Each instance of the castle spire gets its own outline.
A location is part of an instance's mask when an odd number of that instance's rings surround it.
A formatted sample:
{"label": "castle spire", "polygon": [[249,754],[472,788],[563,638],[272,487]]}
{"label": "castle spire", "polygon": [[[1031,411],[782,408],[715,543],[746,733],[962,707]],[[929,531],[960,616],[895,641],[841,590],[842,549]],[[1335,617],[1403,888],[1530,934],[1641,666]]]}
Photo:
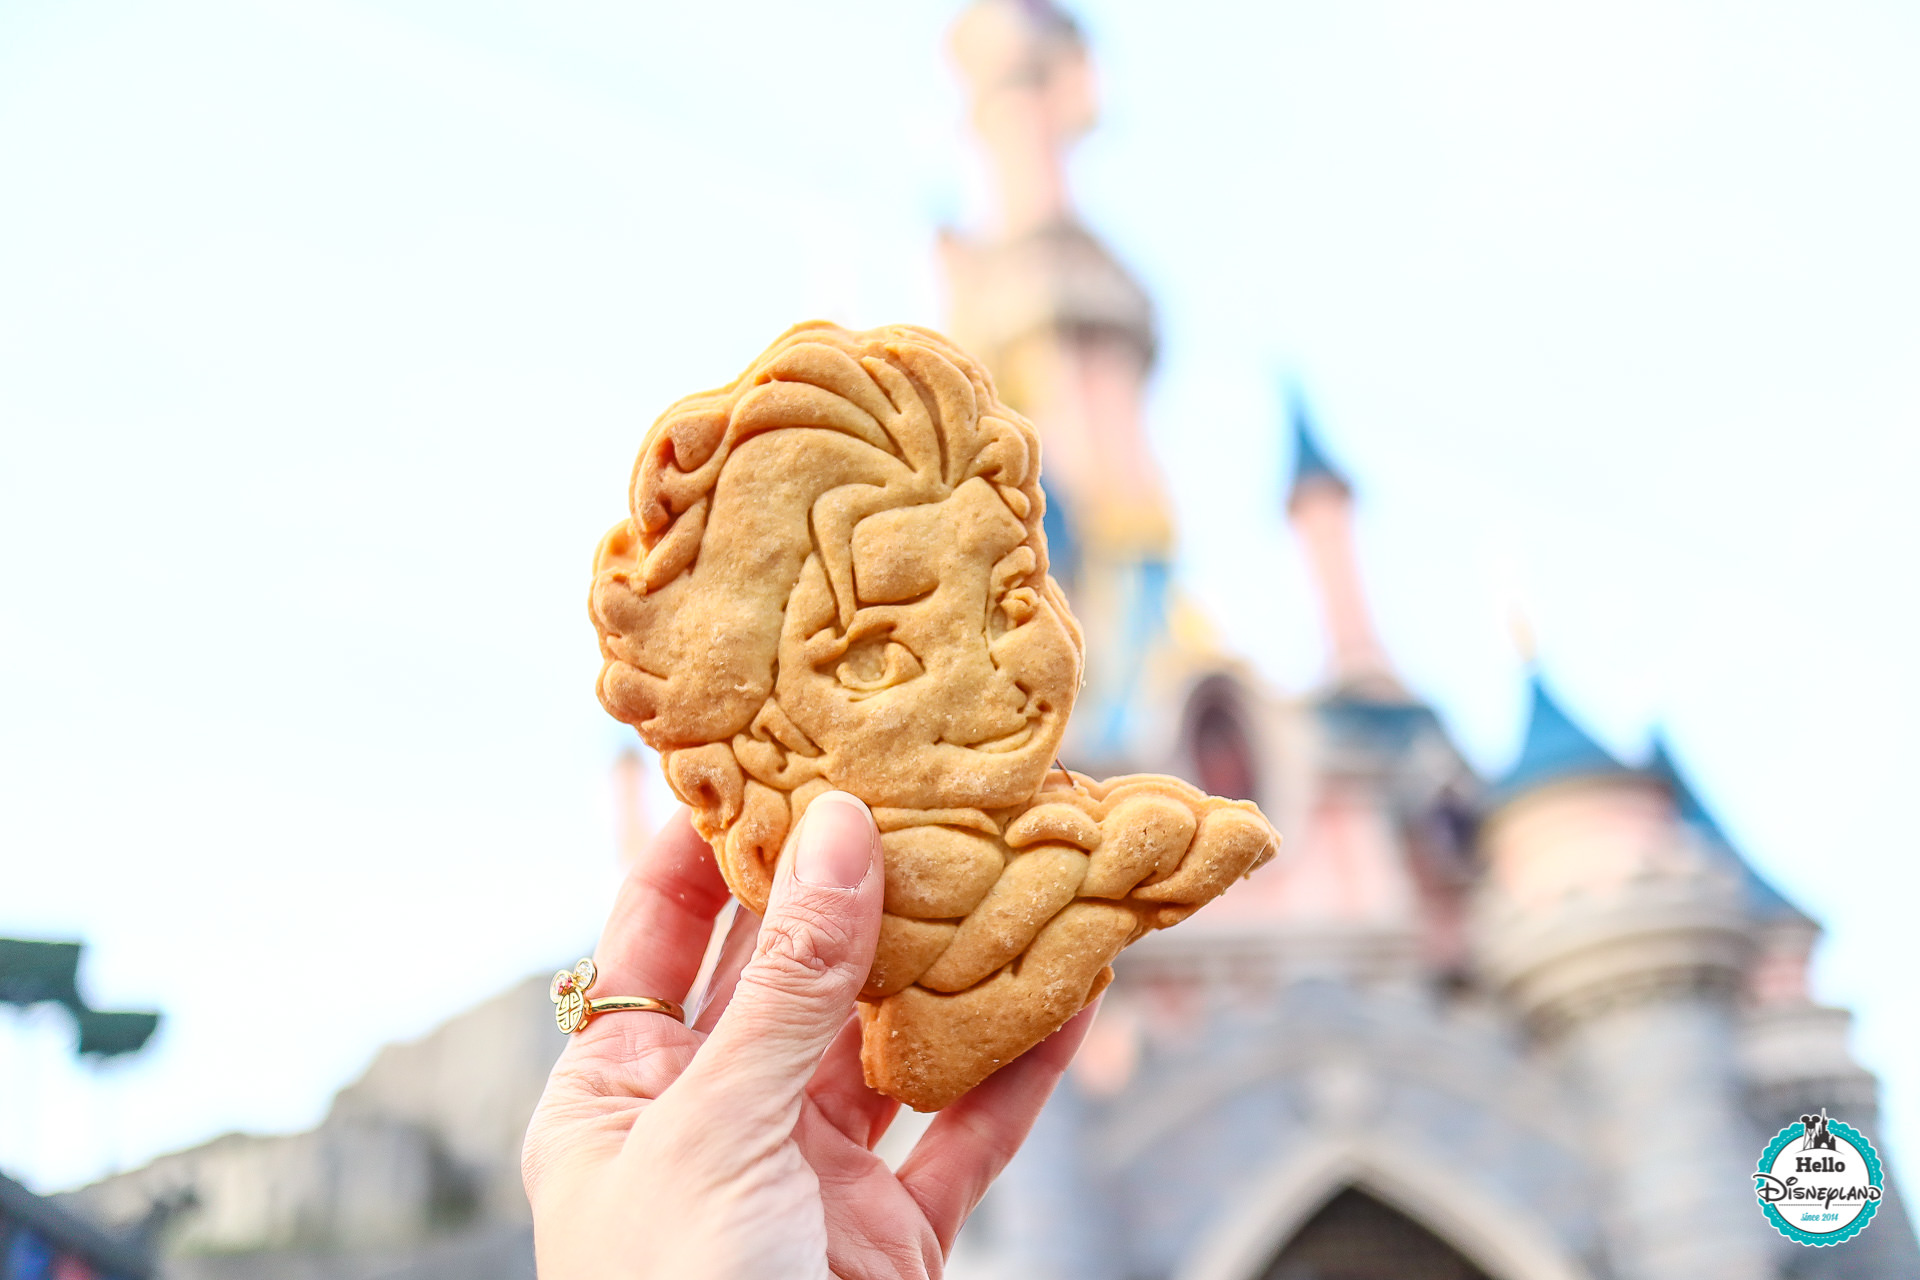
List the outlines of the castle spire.
{"label": "castle spire", "polygon": [[1664,731],[1655,730],[1648,772],[1665,783],[1673,796],[1678,817],[1714,847],[1731,859],[1740,875],[1749,906],[1760,919],[1794,919],[1813,926],[1812,920],[1754,868],[1737,848],[1715,817],[1702,801],[1675,759]]}
{"label": "castle spire", "polygon": [[1296,386],[1288,390],[1288,413],[1293,439],[1293,460],[1291,476],[1287,488],[1287,504],[1290,510],[1307,489],[1317,485],[1331,486],[1350,496],[1351,487],[1345,475],[1330,461],[1320,442],[1310,408],[1304,396]]}
{"label": "castle spire", "polygon": [[1001,215],[983,237],[944,233],[941,246],[950,281],[951,334],[986,362],[1009,403],[1033,421],[1043,434],[1051,491],[1060,499],[1087,560],[1103,554],[1166,559],[1172,550],[1172,516],[1141,420],[1144,383],[1157,346],[1152,305],[1142,286],[1074,216],[1067,182],[1066,153],[1095,120],[1091,58],[1075,22],[1049,0],[975,0],[958,18],[952,36],[955,57],[967,83],[976,131],[990,164]]}
{"label": "castle spire", "polygon": [[1071,219],[1065,164],[1066,150],[1090,129],[1096,116],[1093,83],[1085,44],[1073,19],[1049,0],[980,0],[966,10],[953,28],[954,55],[972,90],[974,123],[994,170],[1001,203],[1001,235],[1011,238]]}
{"label": "castle spire", "polygon": [[1321,446],[1305,397],[1296,389],[1289,391],[1289,418],[1294,448],[1286,505],[1289,517],[1306,552],[1319,596],[1330,649],[1329,682],[1337,689],[1375,697],[1396,698],[1405,696],[1375,631],[1359,575],[1354,545],[1352,487]]}
{"label": "castle spire", "polygon": [[999,201],[996,223],[974,234],[943,232],[941,246],[949,281],[949,332],[987,365],[1006,401],[1036,424],[1046,454],[1047,534],[1084,626],[1113,640],[1089,653],[1080,714],[1064,748],[1078,763],[1118,759],[1143,720],[1138,703],[1154,653],[1164,644],[1174,537],[1172,510],[1144,426],[1144,386],[1157,346],[1152,304],[1142,285],[1075,216],[1067,179],[1066,153],[1095,121],[1091,56],[1076,23],[1051,0],[973,0],[954,23],[952,44]]}
{"label": "castle spire", "polygon": [[1631,772],[1575,722],[1546,687],[1536,668],[1530,678],[1530,712],[1522,749],[1517,759],[1495,786],[1495,796],[1502,803],[1549,783],[1580,777],[1604,777]]}
{"label": "castle spire", "polygon": [[1709,839],[1730,849],[1732,844],[1715,818],[1706,808],[1682,771],[1672,753],[1664,731],[1656,730],[1653,737],[1651,758],[1648,767],[1650,773],[1666,782],[1673,795],[1679,817]]}

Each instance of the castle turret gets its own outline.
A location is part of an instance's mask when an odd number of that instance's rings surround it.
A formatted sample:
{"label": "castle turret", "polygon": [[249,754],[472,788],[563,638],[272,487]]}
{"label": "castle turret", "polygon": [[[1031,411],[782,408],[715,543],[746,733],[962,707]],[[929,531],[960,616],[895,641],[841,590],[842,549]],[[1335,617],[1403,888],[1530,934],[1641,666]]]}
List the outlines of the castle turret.
{"label": "castle turret", "polygon": [[1810,995],[1809,967],[1822,930],[1812,918],[1791,903],[1749,865],[1699,798],[1663,737],[1657,734],[1648,771],[1665,782],[1674,798],[1679,818],[1709,857],[1721,862],[1738,881],[1754,944],[1751,959],[1741,983],[1741,1057],[1754,1119],[1768,1132],[1777,1131],[1817,1102],[1855,1125],[1872,1125],[1877,1102],[1874,1078],[1855,1063],[1847,1046],[1851,1017],[1846,1010],[1819,1006]]}
{"label": "castle turret", "polygon": [[1065,175],[1066,152],[1093,124],[1096,112],[1089,56],[1074,21],[1051,3],[1028,0],[980,0],[965,11],[954,27],[953,50],[972,97],[973,121],[996,181],[997,221],[984,237],[944,236],[943,244],[952,290],[952,328],[957,339],[986,359],[1010,404],[1034,420],[1044,434],[1049,485],[1058,490],[1085,548],[1165,556],[1171,542],[1171,516],[1141,423],[1142,390],[1156,344],[1152,306],[1142,286],[1074,216]]}
{"label": "castle turret", "polygon": [[1286,494],[1287,511],[1308,558],[1320,602],[1329,646],[1328,682],[1335,690],[1395,701],[1405,696],[1377,636],[1362,587],[1355,553],[1352,488],[1343,474],[1332,464],[1320,442],[1304,398],[1295,392],[1290,398],[1290,421],[1293,439],[1293,467]]}
{"label": "castle turret", "polygon": [[1619,1280],[1685,1280],[1708,1275],[1734,1280],[1770,1275],[1771,1234],[1753,1204],[1750,1174],[1759,1139],[1744,1110],[1737,1060],[1739,992],[1752,949],[1741,877],[1690,833],[1665,779],[1622,765],[1571,718],[1535,676],[1526,739],[1516,763],[1498,783],[1480,837],[1486,871],[1476,923],[1479,967],[1528,1023],[1546,1051],[1563,1057],[1590,1119],[1589,1137],[1601,1176],[1609,1250]]}
{"label": "castle turret", "polygon": [[1495,785],[1495,802],[1499,804],[1556,783],[1630,779],[1634,774],[1579,726],[1551,695],[1537,673],[1530,679],[1528,723],[1520,754]]}
{"label": "castle turret", "polygon": [[1065,551],[1053,565],[1088,632],[1114,638],[1090,654],[1085,691],[1064,753],[1071,764],[1097,769],[1126,758],[1143,728],[1136,706],[1153,650],[1165,641],[1174,523],[1142,422],[1143,389],[1157,345],[1152,306],[1142,286],[1075,216],[1066,181],[1065,153],[1093,124],[1096,112],[1090,59],[1076,23],[1049,0],[975,0],[954,25],[953,50],[971,96],[973,121],[995,181],[997,206],[994,224],[978,235],[944,234],[941,246],[950,284],[950,332],[989,364],[1005,400],[1037,424],[1045,447],[1050,542]]}
{"label": "castle turret", "polygon": [[[1819,924],[1782,894],[1750,865],[1706,806],[1676,760],[1664,736],[1656,734],[1649,771],[1669,785],[1681,822],[1708,853],[1729,867],[1739,882],[1753,942],[1752,956],[1740,987],[1737,1057],[1748,1111],[1761,1136],[1770,1136],[1811,1111],[1824,1109],[1880,1143],[1877,1080],[1855,1059],[1849,1046],[1852,1016],[1846,1009],[1820,1004],[1813,998],[1808,971],[1822,931]],[[1832,1250],[1820,1250],[1818,1260],[1802,1266],[1806,1277],[1920,1275],[1920,1257],[1900,1190],[1889,1171],[1873,1230],[1849,1242],[1843,1260]]]}

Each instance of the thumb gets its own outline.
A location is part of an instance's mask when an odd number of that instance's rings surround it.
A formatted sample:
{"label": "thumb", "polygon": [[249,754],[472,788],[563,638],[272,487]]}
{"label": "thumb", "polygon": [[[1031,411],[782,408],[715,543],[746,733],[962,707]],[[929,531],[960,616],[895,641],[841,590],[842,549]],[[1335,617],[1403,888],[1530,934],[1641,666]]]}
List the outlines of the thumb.
{"label": "thumb", "polygon": [[843,1027],[871,968],[878,939],[884,884],[877,831],[867,807],[855,797],[838,791],[823,793],[807,807],[791,852],[780,860],[753,957],[742,970],[735,993],[714,1030],[674,1089],[693,1104],[711,1100],[732,1116],[775,1124],[790,1121],[826,1048]]}

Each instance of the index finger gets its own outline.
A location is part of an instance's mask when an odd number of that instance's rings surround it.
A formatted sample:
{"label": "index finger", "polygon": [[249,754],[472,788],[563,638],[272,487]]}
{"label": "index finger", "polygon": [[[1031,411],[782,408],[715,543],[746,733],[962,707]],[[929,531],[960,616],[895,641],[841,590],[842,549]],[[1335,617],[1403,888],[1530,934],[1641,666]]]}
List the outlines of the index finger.
{"label": "index finger", "polygon": [[731,896],[706,841],[693,830],[687,810],[681,807],[635,860],[622,886],[593,956],[598,973],[592,996],[643,996],[683,1003],[702,962],[716,916]]}

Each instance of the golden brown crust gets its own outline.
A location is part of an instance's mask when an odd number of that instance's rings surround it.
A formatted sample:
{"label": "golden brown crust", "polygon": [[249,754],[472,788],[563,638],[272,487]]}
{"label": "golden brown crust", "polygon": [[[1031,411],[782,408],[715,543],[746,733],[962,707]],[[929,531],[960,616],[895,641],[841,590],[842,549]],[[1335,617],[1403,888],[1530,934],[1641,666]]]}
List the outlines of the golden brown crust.
{"label": "golden brown crust", "polygon": [[939,1110],[1060,1027],[1095,996],[1110,976],[1109,962],[1138,930],[1137,916],[1126,908],[1108,904],[1074,903],[1044,927],[1017,964],[1007,966],[985,982],[957,994],[938,994],[914,985],[863,1010],[863,1064],[869,1085],[921,1111]]}
{"label": "golden brown crust", "polygon": [[1251,803],[1214,799],[1173,778],[1138,776],[1099,782],[1050,769],[1081,680],[1083,637],[1047,567],[1037,435],[999,400],[984,370],[939,334],[904,326],[855,333],[817,322],[788,331],[732,385],[678,402],[648,432],[633,475],[630,513],[597,549],[590,610],[602,643],[601,701],[661,753],[665,772],[740,900],[763,912],[777,859],[814,796],[836,787],[867,801],[882,831],[887,913],[863,1001],[869,1083],[921,1109],[939,1108],[1058,1027],[1110,981],[1113,955],[1142,932],[1176,922],[1271,855],[1278,839]]}
{"label": "golden brown crust", "polygon": [[[1033,801],[1007,821],[1008,833],[1075,830],[1080,849],[1062,841],[1006,849],[1006,870],[936,952],[930,944],[909,949],[884,933],[875,968],[887,976],[862,996],[878,1004],[867,1016],[863,1058],[869,1084],[919,1110],[937,1110],[1052,1032],[1103,989],[1118,950],[1148,931],[1175,923],[1273,856],[1278,840],[1254,804],[1208,796],[1179,779],[1156,775],[1129,775],[1101,782],[1056,770]],[[1060,818],[1061,809],[1080,815],[1084,826]]]}

